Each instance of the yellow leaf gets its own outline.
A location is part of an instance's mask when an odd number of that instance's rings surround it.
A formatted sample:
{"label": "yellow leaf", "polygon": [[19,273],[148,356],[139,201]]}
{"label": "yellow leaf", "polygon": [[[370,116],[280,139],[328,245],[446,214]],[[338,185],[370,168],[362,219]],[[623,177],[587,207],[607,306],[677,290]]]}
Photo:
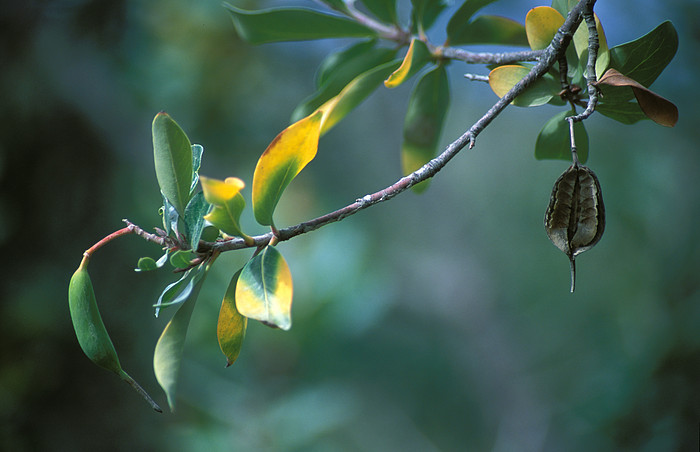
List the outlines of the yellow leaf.
{"label": "yellow leaf", "polygon": [[540,50],[545,48],[549,45],[558,29],[563,25],[565,19],[558,11],[553,8],[545,6],[540,6],[530,10],[526,16],[525,25],[526,33],[531,49],[536,50]]}
{"label": "yellow leaf", "polygon": [[408,50],[400,67],[395,71],[384,81],[384,85],[388,88],[394,88],[400,85],[417,72],[430,60],[431,54],[425,43],[418,39],[414,38],[411,42]]}
{"label": "yellow leaf", "polygon": [[223,181],[216,179],[200,176],[200,181],[205,198],[210,204],[217,205],[223,205],[243,189],[245,185],[242,180],[234,177],[229,177]]}
{"label": "yellow leaf", "polygon": [[285,188],[294,178],[315,156],[317,152],[323,115],[322,111],[317,111],[291,125],[281,132],[270,144],[258,160],[253,179],[252,200],[255,217],[258,222],[263,225],[273,225],[273,212]]}

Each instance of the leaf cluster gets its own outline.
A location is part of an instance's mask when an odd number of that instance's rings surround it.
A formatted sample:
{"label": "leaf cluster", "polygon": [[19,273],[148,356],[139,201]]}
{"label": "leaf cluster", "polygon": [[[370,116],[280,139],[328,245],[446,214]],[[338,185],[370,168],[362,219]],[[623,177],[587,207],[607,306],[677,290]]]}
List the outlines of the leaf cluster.
{"label": "leaf cluster", "polygon": [[[414,174],[436,157],[450,99],[450,88],[446,67],[455,61],[447,57],[449,46],[480,44],[526,46],[535,52],[547,48],[564,22],[564,16],[578,2],[554,0],[551,6],[536,7],[526,15],[524,25],[508,18],[476,13],[496,0],[465,0],[447,22],[447,40],[441,47],[429,42],[426,33],[446,7],[441,0],[411,0],[410,23],[400,24],[395,0],[362,0],[359,4],[338,0],[325,0],[327,11],[288,7],[250,11],[225,3],[238,35],[252,44],[333,38],[357,38],[357,42],[328,54],[316,72],[315,91],[300,102],[291,115],[291,123],[272,140],[258,160],[252,180],[251,203],[255,221],[271,229],[271,236],[262,241],[243,232],[240,219],[246,207],[244,182],[235,176],[220,180],[199,175],[204,147],[191,142],[181,127],[164,111],[156,115],[152,125],[154,165],[163,203],[161,211],[163,227],[156,235],[140,234],[164,246],[161,258],[144,257],[138,261],[137,271],[152,271],[171,264],[180,278],[166,287],[154,304],[155,316],[172,307],[174,313],[157,342],[154,358],[155,375],[174,409],[177,378],[189,322],[199,293],[224,244],[234,241],[256,249],[250,260],[233,274],[220,308],[217,331],[220,346],[229,366],[239,357],[249,318],[282,330],[290,329],[293,286],[290,269],[276,245],[283,239],[275,223],[275,211],[287,186],[316,157],[320,139],[379,87],[394,88],[415,79],[405,115],[400,160],[404,176]],[[674,105],[648,89],[674,55],[678,44],[675,28],[667,21],[635,41],[608,48],[601,22],[596,18],[598,52],[593,74],[588,73],[590,34],[584,22],[573,35],[573,44],[558,64],[514,99],[513,105],[527,107],[549,104],[564,108],[544,124],[535,144],[536,159],[570,159],[570,133],[566,117],[576,115],[576,108],[600,90],[599,112],[626,125],[647,117],[670,127],[678,120]],[[493,92],[502,97],[531,72],[529,62],[518,60],[516,64],[491,66],[488,81]],[[588,137],[582,121],[574,123],[573,133],[581,163],[588,158]],[[417,191],[426,190],[427,180],[412,186]],[[328,222],[343,218],[342,211]]]}

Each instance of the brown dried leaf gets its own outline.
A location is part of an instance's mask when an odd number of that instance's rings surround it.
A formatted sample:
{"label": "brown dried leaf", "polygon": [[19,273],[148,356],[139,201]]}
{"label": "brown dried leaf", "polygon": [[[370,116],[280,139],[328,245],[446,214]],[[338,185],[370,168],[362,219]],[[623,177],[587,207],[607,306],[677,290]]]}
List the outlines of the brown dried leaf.
{"label": "brown dried leaf", "polygon": [[605,85],[619,87],[631,87],[639,105],[644,114],[658,124],[669,127],[673,127],[677,123],[678,117],[678,108],[670,101],[650,90],[639,83],[635,80],[622,74],[616,70],[610,67],[596,83],[596,85]]}

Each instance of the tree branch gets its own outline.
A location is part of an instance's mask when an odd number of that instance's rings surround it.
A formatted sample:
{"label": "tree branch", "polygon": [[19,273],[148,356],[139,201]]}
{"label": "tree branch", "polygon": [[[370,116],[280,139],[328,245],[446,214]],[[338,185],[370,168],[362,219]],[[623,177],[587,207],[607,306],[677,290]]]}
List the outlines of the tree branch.
{"label": "tree branch", "polygon": [[586,76],[589,98],[585,109],[582,113],[571,118],[571,121],[577,122],[588,118],[594,111],[598,101],[598,89],[595,83],[597,79],[596,70],[596,64],[599,47],[599,38],[596,27],[595,18],[593,11],[593,7],[595,0],[586,3],[583,13],[583,16],[587,24],[589,34],[587,72]]}
{"label": "tree branch", "polygon": [[434,176],[458,153],[468,144],[470,149],[474,146],[476,137],[520,94],[524,92],[529,86],[546,73],[565,52],[577,27],[581,23],[584,10],[591,11],[596,0],[581,0],[569,13],[562,27],[558,30],[549,46],[540,53],[538,62],[525,77],[500,99],[475,123],[464,134],[448,145],[442,153],[417,170],[385,188],[374,193],[368,194],[345,207],[305,222],[273,232],[252,237],[252,243],[247,243],[241,238],[233,238],[213,243],[200,243],[199,250],[221,252],[251,247],[266,246],[275,235],[280,242],[317,229],[328,224],[339,221],[364,209],[390,199],[413,186]]}

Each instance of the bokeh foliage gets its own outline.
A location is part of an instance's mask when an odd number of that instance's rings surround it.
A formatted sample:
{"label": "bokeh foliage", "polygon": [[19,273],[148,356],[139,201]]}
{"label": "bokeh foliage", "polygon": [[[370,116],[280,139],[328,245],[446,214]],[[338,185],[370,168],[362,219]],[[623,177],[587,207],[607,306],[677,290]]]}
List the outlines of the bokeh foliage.
{"label": "bokeh foliage", "polygon": [[[251,324],[245,350],[234,367],[225,369],[212,327],[231,272],[211,273],[195,310],[183,370],[179,414],[156,418],[138,397],[86,360],[75,343],[65,303],[66,284],[88,237],[100,237],[120,226],[123,215],[143,225],[157,224],[159,200],[152,165],[149,125],[155,111],[174,111],[192,139],[207,145],[207,174],[223,179],[231,173],[231,152],[250,167],[235,174],[252,174],[253,162],[288,119],[299,100],[317,89],[308,82],[324,54],[339,43],[283,44],[254,49],[237,41],[220,2],[20,3],[1,12],[11,19],[1,48],[9,62],[0,75],[6,97],[0,138],[0,242],[5,258],[1,304],[0,448],[12,450],[125,450],[129,449],[210,450],[250,449],[267,450],[486,450],[591,450],[695,448],[697,437],[700,366],[697,227],[699,203],[693,81],[698,43],[691,20],[699,12],[693,4],[668,2],[657,16],[601,3],[598,9],[611,46],[633,39],[667,18],[673,20],[682,40],[678,56],[654,87],[677,102],[685,117],[671,131],[643,122],[627,128],[596,117],[588,125],[592,161],[602,183],[609,215],[606,238],[581,262],[579,292],[570,297],[564,258],[548,243],[540,224],[553,177],[563,170],[563,162],[538,162],[531,158],[538,129],[555,111],[510,110],[484,134],[475,150],[460,157],[419,197],[406,194],[382,207],[288,244],[285,256],[295,270],[295,328],[282,334]],[[378,94],[321,140],[324,151],[290,189],[276,221],[291,224],[332,208],[399,177],[395,151],[400,147],[405,106],[391,103],[402,96]],[[155,250],[135,238],[114,249],[106,248],[90,268],[112,335],[132,375],[155,393],[149,355],[168,318],[152,320],[152,305],[169,278],[139,274],[115,264]],[[442,140],[454,137],[496,97],[460,79],[462,67],[451,70],[453,96],[470,102],[453,102]],[[506,2],[495,13],[517,18],[537,4]],[[231,255],[228,270],[244,264]]]}

